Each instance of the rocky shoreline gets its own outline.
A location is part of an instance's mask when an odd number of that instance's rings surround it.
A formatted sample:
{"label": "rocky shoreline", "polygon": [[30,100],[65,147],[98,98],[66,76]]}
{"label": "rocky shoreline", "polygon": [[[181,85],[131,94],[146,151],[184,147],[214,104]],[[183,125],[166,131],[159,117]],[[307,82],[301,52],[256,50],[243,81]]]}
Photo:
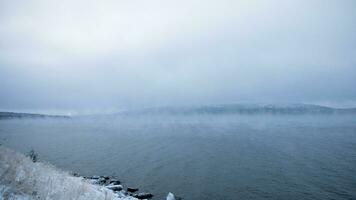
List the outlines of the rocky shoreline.
{"label": "rocky shoreline", "polygon": [[[122,185],[120,179],[119,181],[117,177],[107,176],[81,176],[77,173],[73,173],[72,175],[76,177],[80,177],[91,184],[95,185],[102,186],[110,190],[111,190],[119,196],[117,197],[125,197],[130,196],[138,199],[142,199],[146,200],[150,199],[154,196],[152,193],[146,192],[141,192],[140,193],[139,188],[133,187],[126,187],[126,191],[124,186]],[[166,200],[182,200],[182,198],[180,197],[176,197],[173,193],[169,192],[166,198]]]}
{"label": "rocky shoreline", "polygon": [[[146,192],[139,192],[139,188],[126,187],[126,191],[121,183],[116,177],[106,176],[83,176],[82,178],[92,184],[106,187],[106,188],[111,190],[115,193],[120,197],[130,196],[134,197],[138,199],[151,199],[154,195],[150,193]],[[73,176],[80,177],[77,173],[74,173]],[[175,199],[171,199],[169,200],[173,200]]]}

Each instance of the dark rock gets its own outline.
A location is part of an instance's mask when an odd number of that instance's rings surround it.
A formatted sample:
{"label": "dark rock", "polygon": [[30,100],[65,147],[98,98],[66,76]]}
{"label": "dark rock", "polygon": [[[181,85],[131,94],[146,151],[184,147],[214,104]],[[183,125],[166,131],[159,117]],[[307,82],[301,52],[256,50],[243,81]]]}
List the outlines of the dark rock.
{"label": "dark rock", "polygon": [[148,199],[153,197],[154,196],[150,193],[141,193],[137,194],[134,194],[133,197],[140,199]]}
{"label": "dark rock", "polygon": [[127,190],[128,192],[132,192],[133,193],[138,191],[140,189],[136,188],[132,188],[128,187]]}
{"label": "dark rock", "polygon": [[72,175],[76,177],[80,177],[80,175],[79,174],[74,172]]}
{"label": "dark rock", "polygon": [[97,176],[93,176],[89,177],[86,178],[90,179],[99,179],[101,177]]}
{"label": "dark rock", "polygon": [[121,182],[118,180],[113,179],[109,181],[109,183],[115,185],[119,185]]}
{"label": "dark rock", "polygon": [[27,155],[27,157],[29,157],[33,162],[37,162],[38,160],[38,155],[33,149],[31,150],[30,151]]}
{"label": "dark rock", "polygon": [[103,178],[99,178],[97,182],[97,184],[103,185],[107,184],[107,181]]}
{"label": "dark rock", "polygon": [[109,185],[105,187],[107,187],[107,188],[112,190],[115,191],[119,191],[123,190],[123,186],[121,185]]}

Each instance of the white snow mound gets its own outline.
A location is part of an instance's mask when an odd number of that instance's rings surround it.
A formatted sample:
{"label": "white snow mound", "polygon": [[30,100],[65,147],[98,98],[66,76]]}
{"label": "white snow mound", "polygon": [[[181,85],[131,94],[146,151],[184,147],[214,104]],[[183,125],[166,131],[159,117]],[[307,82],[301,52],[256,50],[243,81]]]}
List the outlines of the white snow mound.
{"label": "white snow mound", "polygon": [[120,197],[112,191],[102,186],[94,185],[87,182],[82,178],[72,176],[67,172],[61,171],[50,165],[38,162],[34,163],[26,156],[3,147],[0,147],[0,200],[32,200],[36,199],[45,200],[136,200],[136,198],[120,195]]}

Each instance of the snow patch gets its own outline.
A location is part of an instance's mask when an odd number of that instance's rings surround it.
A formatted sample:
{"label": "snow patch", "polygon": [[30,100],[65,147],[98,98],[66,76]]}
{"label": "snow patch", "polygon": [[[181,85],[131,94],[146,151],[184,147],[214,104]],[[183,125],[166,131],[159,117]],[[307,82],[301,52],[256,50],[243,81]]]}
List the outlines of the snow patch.
{"label": "snow patch", "polygon": [[116,193],[102,186],[94,185],[89,183],[82,178],[72,176],[67,172],[61,171],[50,165],[38,162],[34,163],[31,159],[21,154],[0,146],[0,200],[6,199],[11,200],[32,200],[36,199],[65,200],[96,200],[100,199],[105,200],[137,200],[134,197],[126,196],[121,193]]}
{"label": "snow patch", "polygon": [[174,194],[170,192],[169,192],[166,198],[166,200],[176,200]]}

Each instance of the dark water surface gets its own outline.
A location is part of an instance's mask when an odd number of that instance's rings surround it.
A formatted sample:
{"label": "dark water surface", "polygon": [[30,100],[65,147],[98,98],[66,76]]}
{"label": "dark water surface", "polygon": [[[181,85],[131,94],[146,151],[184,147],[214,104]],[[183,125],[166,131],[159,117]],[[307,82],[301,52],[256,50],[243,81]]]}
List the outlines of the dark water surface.
{"label": "dark water surface", "polygon": [[229,200],[242,199],[356,199],[356,115],[271,115],[267,114],[253,115],[237,115],[200,115],[176,116],[164,115],[119,117],[115,118],[75,119],[0,120],[0,141],[3,145],[25,153],[32,148],[39,154],[40,160],[50,163],[62,169],[78,172],[83,175],[117,175],[125,186],[139,187],[143,191],[152,192],[156,199],[164,199],[168,192],[172,192],[181,197],[194,200],[209,199]]}

